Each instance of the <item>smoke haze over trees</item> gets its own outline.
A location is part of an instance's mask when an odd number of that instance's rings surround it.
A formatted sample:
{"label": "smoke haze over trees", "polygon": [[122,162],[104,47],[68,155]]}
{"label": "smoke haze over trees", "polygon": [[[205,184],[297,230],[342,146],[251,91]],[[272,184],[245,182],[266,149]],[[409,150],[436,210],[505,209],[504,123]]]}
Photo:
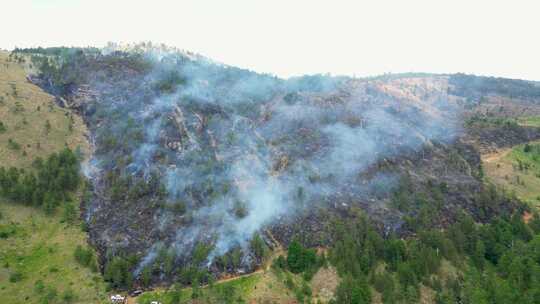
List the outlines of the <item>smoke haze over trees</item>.
{"label": "smoke haze over trees", "polygon": [[[197,55],[143,44],[126,49],[74,49],[18,50],[33,55],[32,60],[41,66],[40,85],[58,96],[59,100],[80,112],[89,128],[94,149],[91,160],[82,167],[92,185],[93,197],[85,202],[85,215],[92,240],[104,259],[106,277],[117,287],[129,285],[136,279],[148,282],[180,275],[186,284],[209,279],[200,269],[216,272],[249,271],[261,263],[266,246],[273,246],[267,231],[277,231],[285,242],[292,240],[294,221],[314,220],[328,212],[335,217],[343,210],[361,207],[384,219],[383,231],[387,235],[400,230],[411,230],[440,224],[430,216],[443,214],[442,196],[460,203],[468,203],[481,188],[478,181],[481,171],[469,147],[456,141],[462,134],[461,118],[463,99],[449,94],[452,81],[459,95],[470,94],[458,76],[438,76],[431,82],[419,80],[412,84],[390,77],[363,79],[317,75],[283,79],[219,64]],[[336,240],[329,232],[316,230],[311,234],[309,244],[328,244]],[[477,218],[485,219],[488,212],[498,213],[504,208],[495,204]],[[427,178],[430,173],[443,178],[437,186]],[[290,262],[294,271],[301,272],[307,264]],[[423,188],[433,189],[424,196],[415,196]],[[490,81],[482,80],[477,86],[491,86]],[[411,187],[411,179],[422,186]],[[413,163],[422,164],[412,172]],[[395,86],[400,86],[404,89],[396,93]],[[466,187],[466,196],[460,196]]]}

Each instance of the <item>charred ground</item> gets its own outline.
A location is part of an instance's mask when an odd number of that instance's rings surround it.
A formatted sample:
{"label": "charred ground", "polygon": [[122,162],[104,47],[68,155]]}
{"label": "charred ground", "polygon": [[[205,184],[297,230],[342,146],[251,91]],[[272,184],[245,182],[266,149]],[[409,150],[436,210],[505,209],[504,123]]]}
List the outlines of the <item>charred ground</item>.
{"label": "charred ground", "polygon": [[[107,265],[124,268],[129,275],[119,280],[116,287],[126,286],[132,274],[139,284],[154,284],[181,279],[184,283],[254,270],[262,264],[264,248],[290,243],[295,238],[310,247],[332,245],[335,222],[353,220],[359,210],[369,215],[382,235],[412,235],[422,227],[448,227],[462,211],[471,215],[478,221],[484,222],[500,214],[527,208],[511,196],[484,184],[480,153],[537,139],[540,135],[538,128],[520,126],[512,119],[525,113],[540,113],[540,87],[534,82],[462,75],[399,75],[365,79],[340,78],[318,75],[285,80],[219,64],[191,54],[143,47],[137,50],[104,52],[92,49],[67,49],[25,50],[41,68],[41,73],[30,79],[56,96],[59,104],[79,111],[90,131],[93,148],[92,160],[84,167],[92,190],[84,204],[84,213],[92,243],[100,253],[102,268],[107,276]],[[210,270],[199,277],[199,269]]]}

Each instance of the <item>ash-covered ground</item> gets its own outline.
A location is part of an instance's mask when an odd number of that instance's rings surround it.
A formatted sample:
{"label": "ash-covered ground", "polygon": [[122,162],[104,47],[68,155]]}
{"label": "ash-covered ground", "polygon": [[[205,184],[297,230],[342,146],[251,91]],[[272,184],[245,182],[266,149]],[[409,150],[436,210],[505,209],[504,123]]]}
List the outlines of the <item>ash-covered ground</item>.
{"label": "ash-covered ground", "polygon": [[[136,256],[131,269],[136,278],[147,267],[161,270],[153,273],[152,282],[168,281],[182,274],[186,267],[208,268],[215,276],[252,271],[262,263],[260,246],[274,247],[275,241],[286,244],[296,237],[308,246],[324,246],[332,242],[332,224],[335,219],[346,220],[361,210],[377,223],[382,234],[408,234],[411,218],[422,219],[422,225],[443,227],[451,223],[458,212],[467,211],[481,221],[515,204],[484,187],[479,154],[480,150],[538,137],[538,130],[494,125],[475,127],[475,118],[521,110],[538,111],[537,95],[508,97],[508,93],[493,90],[488,80],[473,82],[464,75],[407,75],[360,79],[321,75],[282,79],[220,64],[192,54],[155,48],[140,47],[127,51],[83,49],[70,49],[35,59],[48,62],[34,81],[56,95],[60,104],[77,110],[87,123],[94,150],[84,169],[91,186],[91,196],[85,203],[85,216],[92,242],[100,252],[103,265],[119,254]],[[518,82],[512,92],[531,84]]]}

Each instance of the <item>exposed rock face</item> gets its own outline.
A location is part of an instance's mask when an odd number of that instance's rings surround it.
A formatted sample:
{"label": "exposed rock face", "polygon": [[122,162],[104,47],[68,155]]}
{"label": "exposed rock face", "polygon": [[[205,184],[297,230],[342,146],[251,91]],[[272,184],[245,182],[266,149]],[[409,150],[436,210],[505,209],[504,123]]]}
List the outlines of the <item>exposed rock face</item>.
{"label": "exposed rock face", "polygon": [[[307,77],[287,81],[173,54],[159,59],[120,53],[111,55],[83,54],[76,58],[77,64],[66,62],[65,73],[85,76],[60,86],[45,75],[36,82],[56,93],[61,103],[80,112],[91,130],[96,152],[87,171],[93,187],[93,198],[85,204],[91,240],[102,254],[102,258],[123,252],[137,255],[140,259],[135,273],[154,263],[162,263],[160,252],[173,255],[174,270],[166,275],[154,276],[153,281],[170,280],[185,265],[205,266],[215,273],[250,271],[262,263],[251,240],[257,232],[268,246],[275,246],[272,236],[284,245],[299,235],[307,245],[317,246],[331,244],[332,220],[353,218],[358,210],[367,213],[383,233],[410,233],[409,218],[426,217],[426,201],[438,204],[425,225],[443,227],[451,223],[458,212],[463,209],[482,221],[506,208],[516,208],[514,202],[491,206],[479,204],[478,193],[487,192],[482,182],[479,152],[536,138],[540,133],[534,129],[478,128],[462,125],[465,120],[481,111],[492,99],[480,106],[453,80],[452,76],[416,75],[370,79]],[[200,244],[207,244],[210,248],[201,260],[193,261]],[[424,200],[405,207],[403,201]],[[537,107],[534,98],[527,101],[528,107]],[[425,198],[418,198],[415,193],[427,193]],[[223,257],[239,261],[226,263]]]}

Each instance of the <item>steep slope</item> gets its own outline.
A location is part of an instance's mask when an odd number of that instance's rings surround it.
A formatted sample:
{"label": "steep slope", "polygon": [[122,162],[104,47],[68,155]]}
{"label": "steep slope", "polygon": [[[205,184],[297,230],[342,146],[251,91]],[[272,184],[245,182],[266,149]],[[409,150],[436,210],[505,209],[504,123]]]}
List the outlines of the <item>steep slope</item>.
{"label": "steep slope", "polygon": [[[83,169],[91,184],[82,206],[90,240],[99,252],[100,269],[110,288],[127,291],[165,285],[138,298],[140,304],[155,300],[193,302],[272,301],[342,300],[352,295],[385,303],[477,301],[534,303],[540,294],[534,283],[538,275],[534,255],[539,227],[538,218],[512,194],[486,183],[481,155],[538,139],[539,86],[534,82],[464,75],[403,74],[361,79],[315,75],[285,80],[212,62],[200,56],[142,45],[132,49],[114,50],[55,48],[16,51],[18,80],[15,86],[4,85],[11,110],[6,114],[8,155],[18,166],[28,167],[31,152],[40,155],[36,142],[41,136],[60,148],[64,139],[73,149],[84,127],[70,111],[79,112],[86,126],[93,153]],[[1,220],[7,234],[6,251],[3,258],[12,268],[3,274],[22,273],[23,280],[16,285],[1,286],[9,300],[28,296],[37,301],[51,293],[32,292],[34,276],[62,292],[70,289],[70,280],[59,280],[57,274],[85,282],[93,275],[70,259],[75,246],[84,242],[76,227],[54,222],[35,210],[5,204],[6,219],[17,219],[18,224]],[[53,95],[58,106],[50,106],[51,96],[32,93],[28,96],[46,96],[48,111],[27,111],[18,87],[34,89],[18,65],[39,73],[27,78]],[[94,275],[95,282],[77,292],[81,303],[103,297],[100,276]],[[43,128],[9,127],[16,121],[34,121],[37,114],[57,115],[42,119]],[[526,153],[521,146],[516,157],[534,165],[536,147]],[[35,260],[35,265],[54,269],[45,274],[25,265]],[[21,249],[30,231],[34,233],[28,252]],[[58,253],[43,238],[50,234],[57,242]],[[529,226],[520,221],[524,210]],[[58,259],[66,259],[65,266],[56,266]],[[12,267],[14,262],[23,261],[23,266]]]}
{"label": "steep slope", "polygon": [[[243,273],[259,266],[263,259],[254,248],[273,245],[267,231],[271,231],[278,241],[287,244],[296,236],[309,246],[325,246],[332,243],[331,219],[349,219],[356,209],[364,210],[377,224],[383,235],[411,233],[419,227],[446,227],[462,209],[481,221],[516,208],[518,203],[503,196],[495,196],[483,185],[479,149],[506,129],[463,126],[462,121],[481,112],[485,104],[481,97],[507,100],[507,92],[489,91],[489,87],[469,88],[459,75],[409,75],[368,79],[354,79],[313,76],[284,80],[214,63],[206,59],[157,49],[103,53],[97,49],[51,49],[33,57],[43,73],[32,80],[59,97],[60,104],[78,110],[90,129],[95,152],[86,170],[94,188],[94,196],[85,206],[92,241],[101,253],[103,265],[117,265],[126,261],[129,272],[141,281],[169,281],[179,275],[184,283],[192,283],[194,270],[199,281],[229,273]],[[519,141],[535,137],[537,133],[519,128],[518,133],[507,137]],[[536,107],[535,94],[523,96],[526,106]],[[115,282],[116,287],[124,287],[130,275]],[[511,106],[522,107],[521,102],[510,101]],[[520,137],[521,132],[529,132],[530,136]]]}
{"label": "steep slope", "polygon": [[[54,151],[58,151],[66,145],[74,149],[79,147],[87,154],[88,144],[84,137],[85,126],[80,117],[75,115],[68,111],[57,106],[54,101],[54,97],[46,93],[35,85],[27,81],[23,60],[30,60],[21,55],[20,60],[9,56],[9,53],[3,52],[0,55],[0,120],[5,130],[0,133],[0,156],[3,164],[20,167],[28,167],[36,157],[50,154]],[[10,138],[15,142],[10,144]]]}
{"label": "steep slope", "polygon": [[[87,235],[80,227],[76,217],[73,224],[68,224],[61,209],[54,214],[50,215],[32,206],[27,206],[0,198],[0,290],[0,303],[41,303],[66,297],[76,303],[102,303],[105,287],[100,275],[78,264],[73,256],[75,250],[78,245],[87,247]],[[21,168],[29,171],[34,170],[31,164],[38,157],[47,158],[51,153],[61,151],[66,145],[75,150],[88,151],[88,144],[85,138],[85,126],[80,117],[68,110],[58,107],[54,101],[54,97],[27,81],[24,66],[28,67],[28,58],[0,52],[0,120],[1,124],[0,139],[0,166]]]}

